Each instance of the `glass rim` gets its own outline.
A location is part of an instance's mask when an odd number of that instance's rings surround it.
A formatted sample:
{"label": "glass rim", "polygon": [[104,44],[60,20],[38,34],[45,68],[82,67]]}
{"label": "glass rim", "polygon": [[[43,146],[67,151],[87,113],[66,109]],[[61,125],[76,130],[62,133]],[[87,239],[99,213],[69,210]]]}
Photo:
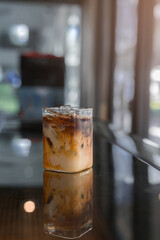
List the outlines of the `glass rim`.
{"label": "glass rim", "polygon": [[64,105],[66,106],[54,107],[48,107],[42,108],[42,113],[45,114],[56,114],[60,113],[65,115],[75,115],[73,114],[82,115],[92,115],[93,109],[94,108],[84,107],[86,108],[80,107],[73,107],[69,105]]}
{"label": "glass rim", "polygon": [[73,107],[70,105],[64,105],[64,106],[50,107],[45,107],[41,109],[43,110],[47,110],[45,109],[50,110],[54,109],[53,110],[55,109],[56,110],[60,109],[58,110],[93,110],[93,108],[89,107]]}

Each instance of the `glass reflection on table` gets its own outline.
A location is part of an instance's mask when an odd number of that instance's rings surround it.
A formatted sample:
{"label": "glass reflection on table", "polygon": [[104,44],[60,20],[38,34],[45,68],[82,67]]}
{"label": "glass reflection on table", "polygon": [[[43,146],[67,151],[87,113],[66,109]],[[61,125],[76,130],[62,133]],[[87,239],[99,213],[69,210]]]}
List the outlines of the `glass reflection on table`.
{"label": "glass reflection on table", "polygon": [[93,169],[91,168],[85,171],[77,173],[61,173],[50,171],[44,171],[43,176],[43,188],[44,206],[43,210],[44,220],[44,229],[45,233],[51,234],[56,236],[60,236],[66,238],[75,238],[79,237],[83,235],[92,229],[93,213]]}

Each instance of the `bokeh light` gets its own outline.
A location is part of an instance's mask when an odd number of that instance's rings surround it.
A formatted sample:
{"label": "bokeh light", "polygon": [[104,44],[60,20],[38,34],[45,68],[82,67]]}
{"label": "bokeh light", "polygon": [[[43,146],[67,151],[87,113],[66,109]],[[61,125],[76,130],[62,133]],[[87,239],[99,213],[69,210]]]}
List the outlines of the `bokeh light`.
{"label": "bokeh light", "polygon": [[28,213],[31,213],[35,211],[35,203],[32,201],[26,201],[24,204],[24,211]]}

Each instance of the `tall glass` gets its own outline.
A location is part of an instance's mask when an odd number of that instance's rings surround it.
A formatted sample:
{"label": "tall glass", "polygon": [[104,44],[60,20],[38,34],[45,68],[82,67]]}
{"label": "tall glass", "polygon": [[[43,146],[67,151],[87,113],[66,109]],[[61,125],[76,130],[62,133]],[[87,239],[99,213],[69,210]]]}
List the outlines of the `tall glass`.
{"label": "tall glass", "polygon": [[92,108],[73,108],[69,106],[61,107],[51,108],[47,108],[43,109],[43,165],[45,169],[58,171],[63,172],[78,172],[86,169],[92,167],[93,163],[93,125]]}

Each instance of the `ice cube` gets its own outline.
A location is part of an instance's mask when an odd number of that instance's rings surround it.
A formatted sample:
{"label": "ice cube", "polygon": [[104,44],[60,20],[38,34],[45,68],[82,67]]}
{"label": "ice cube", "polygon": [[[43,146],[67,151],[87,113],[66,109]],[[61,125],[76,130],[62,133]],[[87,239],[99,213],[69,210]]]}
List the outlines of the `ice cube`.
{"label": "ice cube", "polygon": [[65,106],[60,106],[60,109],[71,109],[71,105],[63,105]]}

